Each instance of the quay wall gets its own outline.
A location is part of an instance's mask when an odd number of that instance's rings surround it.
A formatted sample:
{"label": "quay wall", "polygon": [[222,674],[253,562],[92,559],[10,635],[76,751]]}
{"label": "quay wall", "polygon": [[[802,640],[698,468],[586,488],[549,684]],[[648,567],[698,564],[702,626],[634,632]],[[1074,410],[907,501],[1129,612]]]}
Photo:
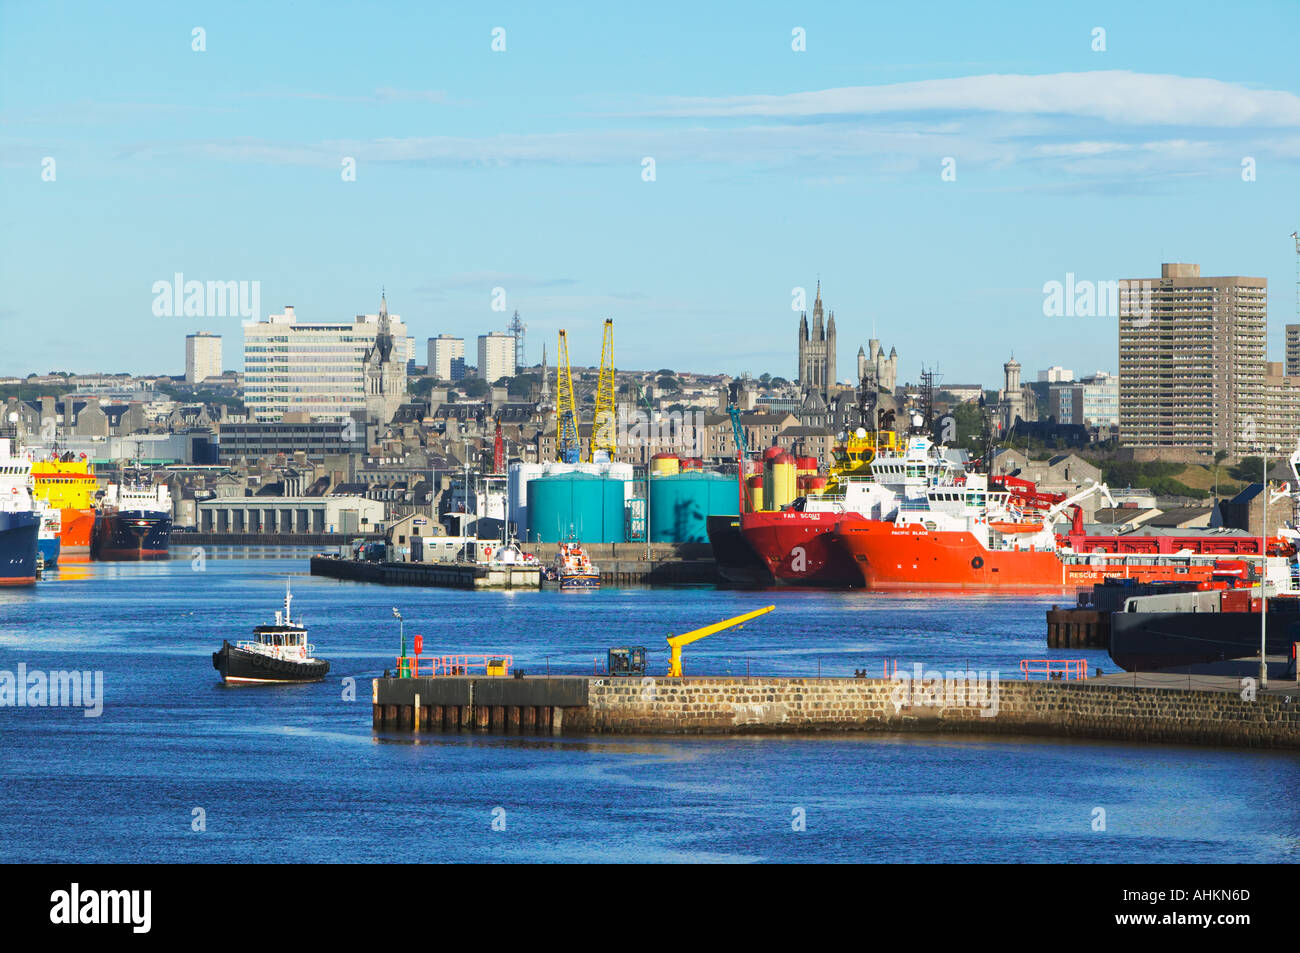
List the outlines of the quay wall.
{"label": "quay wall", "polygon": [[1237,693],[1065,682],[1005,681],[998,683],[997,713],[984,717],[976,705],[894,704],[899,683],[885,679],[744,678],[626,681],[593,678],[585,710],[566,713],[565,731],[668,733],[790,732],[840,730],[932,731],[1109,739],[1122,741],[1300,748],[1300,692],[1294,703],[1285,696],[1261,695],[1254,701],[1245,701]]}
{"label": "quay wall", "polygon": [[[1081,682],[999,681],[995,714],[984,717],[978,704],[895,704],[900,685],[892,680],[847,678],[586,678],[585,697],[579,699],[572,675],[554,689],[514,700],[537,708],[527,721],[548,724],[556,733],[681,734],[784,733],[851,731],[925,732],[1115,740],[1129,742],[1300,749],[1300,696],[1261,693],[1255,701],[1245,701],[1235,692],[1142,687]],[[411,725],[411,679],[377,679],[375,685],[375,727]],[[508,709],[477,714],[470,703],[457,712],[456,726],[509,730],[519,717]],[[451,722],[439,712],[421,711],[424,730],[438,730]],[[540,685],[560,679],[529,678]],[[470,701],[447,696],[446,704]],[[494,706],[513,702],[493,697]]]}

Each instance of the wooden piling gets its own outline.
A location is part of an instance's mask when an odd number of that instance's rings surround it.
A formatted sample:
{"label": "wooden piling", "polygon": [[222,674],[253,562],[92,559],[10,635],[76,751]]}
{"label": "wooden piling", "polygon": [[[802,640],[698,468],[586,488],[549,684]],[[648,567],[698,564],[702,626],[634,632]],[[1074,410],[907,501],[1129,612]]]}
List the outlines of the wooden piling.
{"label": "wooden piling", "polygon": [[522,717],[520,706],[515,705],[508,708],[507,727],[507,731],[517,732],[520,730]]}
{"label": "wooden piling", "polygon": [[506,725],[505,706],[500,705],[492,707],[491,722],[491,726],[494,731],[503,732],[506,730]]}
{"label": "wooden piling", "polygon": [[477,730],[486,731],[489,727],[489,721],[490,713],[489,706],[475,706],[474,710],[475,726]]}
{"label": "wooden piling", "polygon": [[535,730],[536,724],[536,708],[533,706],[521,706],[522,722],[522,728],[526,731],[531,731]]}
{"label": "wooden piling", "polygon": [[537,728],[540,732],[549,734],[551,730],[552,710],[552,706],[540,706],[538,709],[537,722]]}
{"label": "wooden piling", "polygon": [[377,729],[382,727],[383,721],[383,706],[376,703],[372,705],[372,726]]}
{"label": "wooden piling", "polygon": [[385,725],[390,726],[396,725],[398,721],[398,706],[395,704],[384,705],[384,715],[383,720]]}

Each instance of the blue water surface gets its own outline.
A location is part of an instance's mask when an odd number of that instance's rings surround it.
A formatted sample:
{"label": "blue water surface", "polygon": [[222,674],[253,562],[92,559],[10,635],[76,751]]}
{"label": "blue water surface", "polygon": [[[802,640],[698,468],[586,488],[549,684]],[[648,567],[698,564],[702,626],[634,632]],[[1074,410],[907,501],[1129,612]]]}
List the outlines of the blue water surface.
{"label": "blue water surface", "polygon": [[[1185,747],[868,733],[733,737],[407,735],[372,731],[368,679],[393,666],[400,642],[393,606],[406,618],[406,637],[422,633],[426,652],[507,652],[528,672],[587,673],[609,645],[644,644],[656,674],[667,666],[664,637],[774,602],[776,611],[740,629],[719,633],[686,649],[687,674],[817,675],[881,674],[886,662],[1018,672],[1020,659],[1082,657],[1106,667],[1105,653],[1046,650],[1044,611],[1065,597],[718,591],[710,587],[605,589],[597,593],[481,592],[375,586],[308,577],[306,555],[192,560],[185,549],[172,561],[140,564],[66,564],[32,590],[0,593],[0,669],[103,671],[105,697],[102,717],[67,708],[0,708],[0,851],[5,861],[149,862],[532,861],[1244,862],[1293,860],[1300,835],[1300,759],[1292,754]],[[285,573],[320,654],[334,665],[329,680],[312,686],[221,686],[209,658],[224,638],[244,638],[282,602]]]}

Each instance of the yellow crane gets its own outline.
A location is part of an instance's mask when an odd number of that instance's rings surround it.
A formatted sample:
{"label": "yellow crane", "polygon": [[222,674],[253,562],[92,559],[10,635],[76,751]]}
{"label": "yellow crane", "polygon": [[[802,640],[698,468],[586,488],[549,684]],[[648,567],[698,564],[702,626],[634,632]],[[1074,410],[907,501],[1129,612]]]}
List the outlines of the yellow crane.
{"label": "yellow crane", "polygon": [[601,355],[596,394],[592,433],[588,455],[588,462],[603,462],[614,459],[617,449],[617,438],[615,426],[615,380],[613,326],[613,319],[605,319]]}
{"label": "yellow crane", "polygon": [[682,647],[712,634],[744,623],[774,610],[775,606],[770,606],[756,610],[685,633],[666,637],[671,651],[670,664],[667,677],[682,677]]}
{"label": "yellow crane", "polygon": [[559,332],[559,342],[557,366],[556,439],[558,463],[575,463],[579,462],[580,442],[577,411],[573,388],[568,352],[566,331],[562,328]]}

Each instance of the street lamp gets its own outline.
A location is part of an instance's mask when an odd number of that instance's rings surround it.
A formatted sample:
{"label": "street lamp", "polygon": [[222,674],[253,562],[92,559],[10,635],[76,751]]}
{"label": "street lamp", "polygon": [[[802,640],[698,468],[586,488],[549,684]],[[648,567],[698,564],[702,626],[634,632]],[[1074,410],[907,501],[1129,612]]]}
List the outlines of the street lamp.
{"label": "street lamp", "polygon": [[[406,649],[404,637],[404,621],[401,614],[397,608],[393,606],[392,611],[393,615],[399,622],[399,633],[401,645],[400,659],[405,660],[406,656]],[[401,677],[401,666],[404,662],[399,662],[399,677]]]}

